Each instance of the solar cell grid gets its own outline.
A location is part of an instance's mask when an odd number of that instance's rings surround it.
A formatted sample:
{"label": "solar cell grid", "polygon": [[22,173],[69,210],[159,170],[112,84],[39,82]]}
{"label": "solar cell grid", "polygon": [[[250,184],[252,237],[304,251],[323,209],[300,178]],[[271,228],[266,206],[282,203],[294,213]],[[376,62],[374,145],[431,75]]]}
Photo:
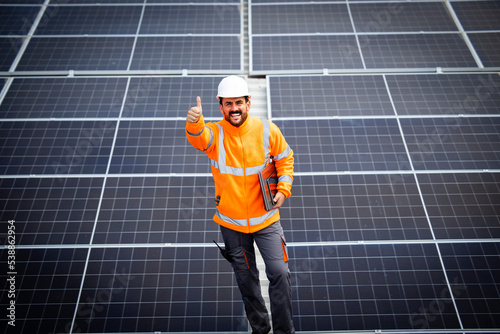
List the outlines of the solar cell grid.
{"label": "solar cell grid", "polygon": [[241,14],[236,5],[232,6],[224,5],[217,6],[211,5],[202,5],[194,6],[190,5],[184,6],[169,6],[146,6],[139,34],[240,34],[240,21]]}
{"label": "solar cell grid", "polygon": [[196,104],[196,96],[200,96],[202,101],[203,109],[203,114],[205,118],[214,117],[220,119],[221,115],[218,106],[218,102],[215,97],[220,77],[146,77],[142,78],[131,78],[124,110],[122,117],[185,117],[189,108]]}
{"label": "solar cell grid", "polygon": [[73,38],[67,37],[47,38],[43,37],[33,37],[30,42],[16,70],[19,71],[40,71],[63,70],[126,70],[130,59],[134,38],[120,37],[77,37]]}
{"label": "solar cell grid", "polygon": [[[35,332],[39,333],[64,332],[68,331],[67,323],[71,324],[76,305],[86,258],[88,250],[84,249],[17,249],[16,254],[16,268],[21,275],[16,275],[16,324],[15,329],[20,332]],[[1,297],[3,301],[7,301],[8,289],[2,289]],[[2,260],[7,258],[7,249],[2,249],[0,252]],[[3,328],[8,332],[7,320],[5,320]]]}
{"label": "solar cell grid", "polygon": [[121,78],[15,78],[0,106],[1,118],[40,118],[83,117],[118,117],[123,103],[127,79]]}
{"label": "solar cell grid", "polygon": [[110,168],[110,173],[206,173],[210,172],[208,160],[205,155],[192,147],[186,139],[184,126],[186,120],[172,121],[155,121],[122,121],[119,128]]}
{"label": "solar cell grid", "polygon": [[125,331],[170,331],[174,332],[199,331],[227,331],[246,330],[247,326],[243,319],[243,309],[233,281],[233,274],[230,265],[222,260],[215,246],[211,248],[165,248],[93,249],[92,251],[81,299],[87,301],[86,307],[94,311],[90,320],[82,314],[78,314],[75,322],[76,326],[84,332],[107,332],[116,330]]}
{"label": "solar cell grid", "polygon": [[[352,26],[347,8],[345,4],[319,4],[281,5],[252,6],[252,34],[299,33],[310,33],[353,32]],[[314,20],[309,19],[314,16]]]}
{"label": "solar cell grid", "polygon": [[0,6],[0,35],[27,35],[31,29],[31,25],[29,23],[28,18],[35,18],[40,10],[39,6],[22,6],[17,7],[11,6]]}
{"label": "solar cell grid", "polygon": [[353,19],[357,32],[391,32],[434,31],[456,31],[458,30],[447,10],[444,4],[439,2],[419,3],[386,3],[353,3],[349,5],[351,10]]}
{"label": "solar cell grid", "polygon": [[35,31],[35,35],[79,35],[88,34],[92,35],[127,34],[135,34],[137,30],[142,9],[142,6],[100,6],[49,6],[45,11],[41,22]]}
{"label": "solar cell grid", "polygon": [[500,120],[496,118],[425,118],[421,119],[405,119],[401,120],[402,127],[406,140],[414,168],[426,170],[473,169],[498,169],[500,165],[500,153],[498,149],[500,142],[499,124]]}
{"label": "solar cell grid", "polygon": [[7,71],[10,69],[13,62],[19,50],[22,45],[23,40],[21,38],[9,37],[10,38],[0,36],[0,71]]}
{"label": "solar cell grid", "polygon": [[470,114],[498,114],[500,102],[500,77],[496,74],[451,74],[447,75],[404,75],[386,76],[392,99],[398,115],[443,115],[454,116]]}
{"label": "solar cell grid", "polygon": [[293,196],[288,199],[285,206],[280,211],[289,242],[344,241],[373,240],[414,240],[431,238],[431,234],[415,181],[409,177],[394,177],[398,175],[361,175],[357,176],[313,175],[311,176],[301,176],[294,179]]}
{"label": "solar cell grid", "polygon": [[[371,328],[399,329],[403,328],[422,329],[421,322],[426,316],[419,313],[419,309],[437,299],[447,303],[445,307],[428,322],[428,328],[436,329],[443,328],[459,328],[458,318],[449,298],[449,290],[445,283],[445,278],[435,245],[374,245],[360,246],[315,246],[291,248],[291,254],[295,261],[291,264],[292,280],[297,287],[294,291],[295,297],[294,311],[296,331],[342,330],[360,330]],[[447,297],[443,298],[443,290]]]}
{"label": "solar cell grid", "polygon": [[496,328],[500,327],[499,315],[500,305],[500,293],[497,278],[500,273],[500,265],[499,258],[500,248],[498,243],[466,244],[442,244],[440,247],[443,257],[443,261],[453,288],[453,293],[464,327],[469,328]]}
{"label": "solar cell grid", "polygon": [[498,238],[500,232],[498,203],[500,199],[499,174],[425,174],[417,175],[436,238],[443,239],[465,239]]}
{"label": "solar cell grid", "polygon": [[350,116],[395,115],[382,76],[307,76],[285,77],[269,77],[269,88],[271,99],[271,110],[273,118],[282,117],[301,117]]}
{"label": "solar cell grid", "polygon": [[357,45],[354,36],[255,36],[252,38],[253,48],[253,71],[284,71],[321,69],[358,69],[363,67]]}
{"label": "solar cell grid", "polygon": [[453,67],[478,67],[462,38],[457,34],[410,34],[408,35],[383,35],[371,36],[369,35],[360,37],[360,43],[363,55],[367,68],[400,68]]}
{"label": "solar cell grid", "polygon": [[169,178],[159,177],[111,178],[107,180],[106,189],[104,194],[95,236],[94,243],[99,244],[161,243],[210,243],[214,240],[219,240],[219,229],[217,224],[211,221],[215,208],[213,182],[211,177],[173,177]]}
{"label": "solar cell grid", "polygon": [[500,33],[496,32],[490,33],[469,33],[468,35],[472,43],[482,62],[485,67],[496,67],[500,66],[500,53],[498,47],[500,43]]}
{"label": "solar cell grid", "polygon": [[402,162],[408,162],[397,121],[392,119],[372,119],[340,120],[326,119],[324,120],[312,120],[274,121],[282,131],[290,146],[294,150],[295,160],[295,172],[357,171],[397,170],[406,168],[399,168]]}
{"label": "solar cell grid", "polygon": [[7,175],[54,174],[81,174],[104,173],[108,163],[116,122],[110,121],[88,121],[84,122],[72,121],[46,121],[42,122],[0,122],[0,138],[2,138],[1,151],[3,159],[0,165],[0,174]]}
{"label": "solar cell grid", "polygon": [[89,244],[92,230],[96,216],[98,203],[102,185],[102,178],[88,178],[26,179],[1,179],[0,184],[5,197],[0,200],[1,221],[16,220],[16,239],[17,245],[50,245],[73,244]]}
{"label": "solar cell grid", "polygon": [[137,42],[131,67],[131,70],[181,70],[185,69],[192,70],[240,70],[241,66],[241,47],[238,37],[226,36],[206,36],[202,37],[194,36],[186,37],[140,37]]}
{"label": "solar cell grid", "polygon": [[451,3],[455,13],[459,19],[462,26],[466,31],[483,30],[500,30],[500,25],[498,18],[500,15],[500,1],[470,1],[462,2],[456,1]]}

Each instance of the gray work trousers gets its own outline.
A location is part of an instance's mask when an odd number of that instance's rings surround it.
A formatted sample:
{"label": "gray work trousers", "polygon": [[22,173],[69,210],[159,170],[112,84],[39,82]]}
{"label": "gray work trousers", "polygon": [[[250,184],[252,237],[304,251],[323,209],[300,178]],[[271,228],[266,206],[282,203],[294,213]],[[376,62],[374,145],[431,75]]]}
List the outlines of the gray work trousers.
{"label": "gray work trousers", "polygon": [[266,274],[269,280],[269,291],[273,328],[274,334],[295,333],[292,318],[291,290],[290,275],[288,267],[288,257],[286,251],[286,245],[281,224],[277,221],[265,229],[249,234],[242,233],[220,226],[225,245],[234,261],[232,265],[235,273],[238,286],[245,306],[246,314],[252,328],[252,333],[265,334],[271,330],[268,313],[261,292],[258,269],[256,265],[254,245],[254,240],[257,245],[264,260],[266,268]]}

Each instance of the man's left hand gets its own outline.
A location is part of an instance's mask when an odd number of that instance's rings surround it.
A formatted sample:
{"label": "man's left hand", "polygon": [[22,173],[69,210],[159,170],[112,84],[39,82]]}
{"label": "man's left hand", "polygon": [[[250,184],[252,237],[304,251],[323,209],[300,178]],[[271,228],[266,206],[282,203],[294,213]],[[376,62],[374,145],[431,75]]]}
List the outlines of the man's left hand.
{"label": "man's left hand", "polygon": [[283,204],[285,200],[285,195],[283,193],[279,192],[278,191],[274,197],[274,202],[276,203],[273,207],[273,209],[279,209]]}

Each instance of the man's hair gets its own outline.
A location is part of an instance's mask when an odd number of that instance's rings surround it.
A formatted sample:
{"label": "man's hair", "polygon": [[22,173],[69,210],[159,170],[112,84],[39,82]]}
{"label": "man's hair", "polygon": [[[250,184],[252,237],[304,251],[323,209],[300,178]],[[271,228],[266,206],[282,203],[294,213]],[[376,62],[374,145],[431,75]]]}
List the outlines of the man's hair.
{"label": "man's hair", "polygon": [[[249,100],[249,96],[244,96],[245,100],[245,102],[246,104]],[[219,104],[222,105],[222,103],[223,97],[220,97],[219,100]]]}

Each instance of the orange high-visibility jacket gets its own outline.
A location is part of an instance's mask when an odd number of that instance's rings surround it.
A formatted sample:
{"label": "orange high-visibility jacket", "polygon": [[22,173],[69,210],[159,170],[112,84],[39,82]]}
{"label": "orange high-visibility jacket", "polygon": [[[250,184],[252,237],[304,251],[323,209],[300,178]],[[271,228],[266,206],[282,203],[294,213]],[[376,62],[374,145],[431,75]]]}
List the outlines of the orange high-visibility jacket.
{"label": "orange high-visibility jacket", "polygon": [[266,211],[259,182],[258,173],[269,163],[271,156],[275,162],[279,181],[276,189],[284,194],[286,198],[290,197],[294,171],[294,160],[292,151],[278,127],[273,123],[267,120],[249,116],[240,127],[234,127],[224,119],[216,123],[205,123],[202,115],[197,123],[186,122],[186,133],[188,141],[196,148],[206,153],[210,160],[212,173],[215,185],[216,212],[213,218],[215,222],[230,229],[245,233],[252,233],[260,230],[279,220],[279,209]]}

